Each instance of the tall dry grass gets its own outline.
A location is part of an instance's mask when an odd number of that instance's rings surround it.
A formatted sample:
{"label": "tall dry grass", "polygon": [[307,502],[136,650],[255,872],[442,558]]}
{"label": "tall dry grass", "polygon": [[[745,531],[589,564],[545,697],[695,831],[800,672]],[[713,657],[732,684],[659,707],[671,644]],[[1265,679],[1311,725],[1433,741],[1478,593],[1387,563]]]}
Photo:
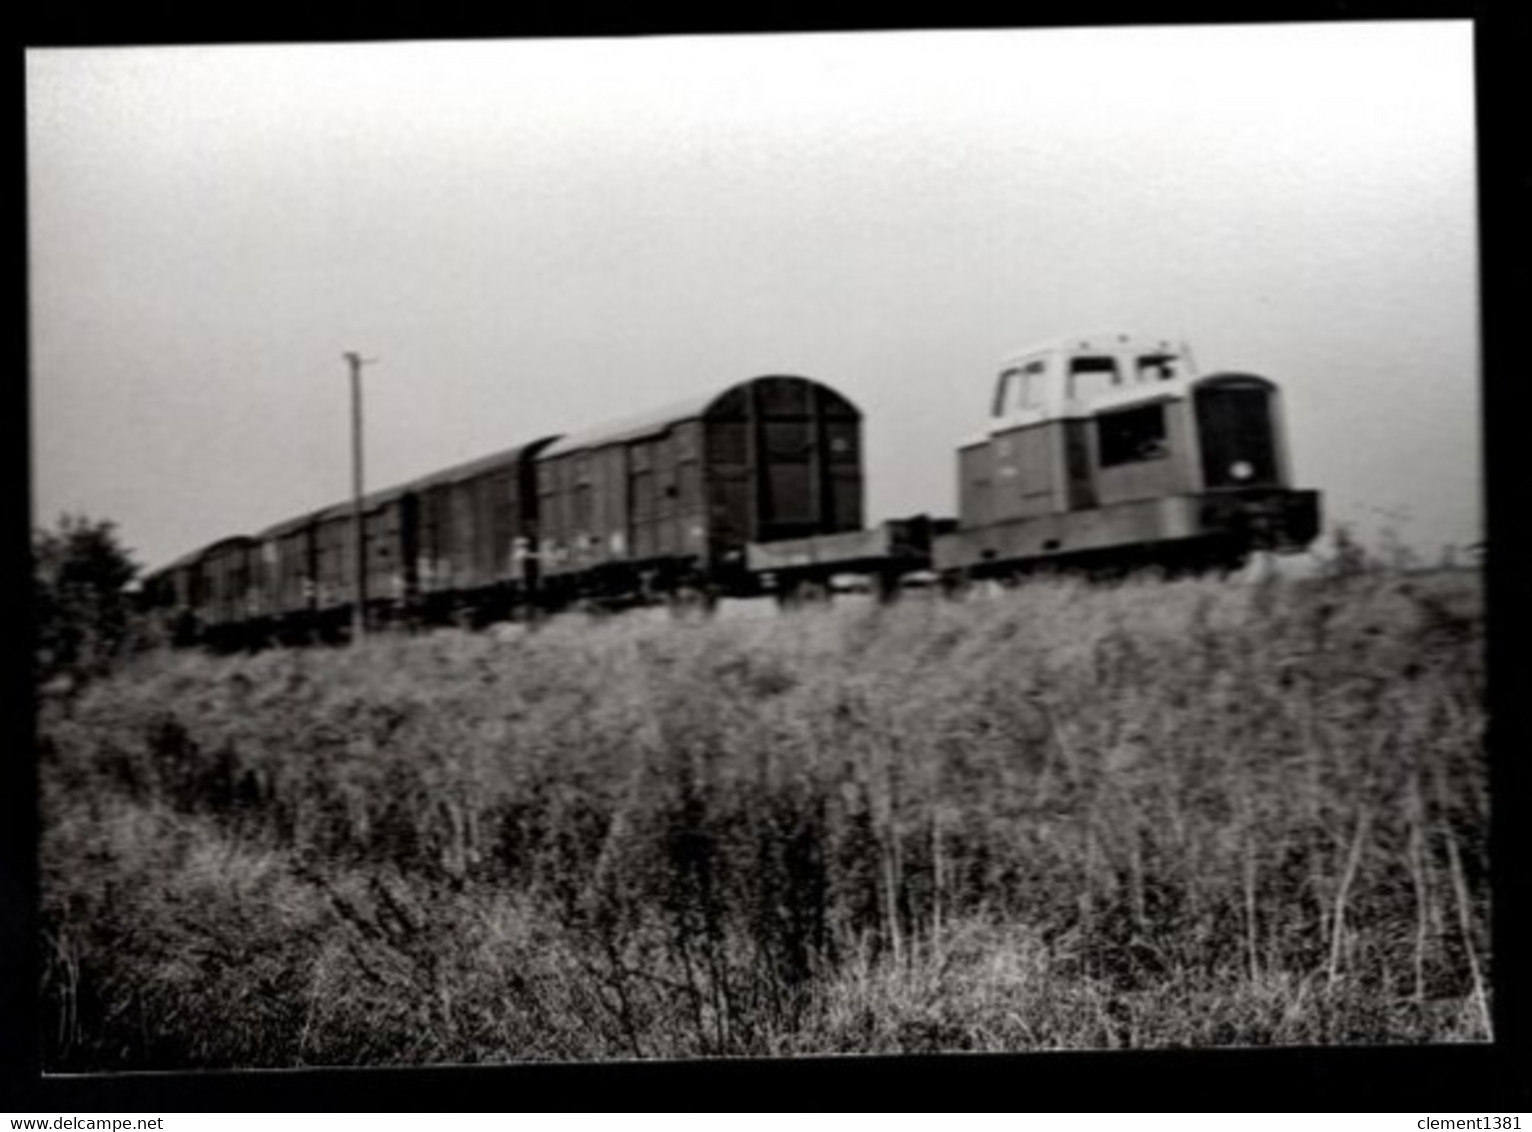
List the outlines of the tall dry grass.
{"label": "tall dry grass", "polygon": [[1047,579],[999,595],[686,621],[632,614],[601,621],[569,616],[539,629],[370,641],[356,650],[271,652],[237,659],[159,653],[43,715],[41,760],[47,1064],[57,1069],[1301,1043],[1485,1040],[1491,1023],[1482,604],[1476,575],[1349,569],[1315,581],[1134,580],[1111,587]]}

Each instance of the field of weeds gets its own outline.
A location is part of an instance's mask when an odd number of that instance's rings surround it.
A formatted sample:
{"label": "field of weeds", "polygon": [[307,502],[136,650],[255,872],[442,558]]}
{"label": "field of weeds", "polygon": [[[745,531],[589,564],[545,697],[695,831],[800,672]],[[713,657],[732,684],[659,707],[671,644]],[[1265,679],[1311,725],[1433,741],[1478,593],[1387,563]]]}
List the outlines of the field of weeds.
{"label": "field of weeds", "polygon": [[539,629],[370,640],[355,650],[271,651],[236,659],[159,652],[40,711],[44,1066],[70,1070],[1239,1045],[1480,1041],[1489,1038],[1488,816],[1481,594],[1476,574],[1368,572],[1316,581],[1135,580],[1108,587],[1058,580],[955,603],[917,595],[886,609],[853,602],[771,616],[562,618]]}

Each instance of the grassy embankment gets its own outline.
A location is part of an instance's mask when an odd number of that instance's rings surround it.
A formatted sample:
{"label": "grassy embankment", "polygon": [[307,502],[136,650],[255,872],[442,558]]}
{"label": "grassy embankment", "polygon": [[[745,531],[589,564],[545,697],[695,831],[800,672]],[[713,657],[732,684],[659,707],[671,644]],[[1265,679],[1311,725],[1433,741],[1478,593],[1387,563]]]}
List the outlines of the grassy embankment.
{"label": "grassy embankment", "polygon": [[922,598],[882,611],[859,605],[710,623],[567,617],[534,633],[372,640],[359,650],[148,656],[40,719],[45,1052],[50,1069],[275,1065],[1486,1039],[1489,951],[1481,596],[1473,574],[1406,577],[1375,572],[1319,583],[1133,582],[1101,589],[1058,580],[960,604]]}

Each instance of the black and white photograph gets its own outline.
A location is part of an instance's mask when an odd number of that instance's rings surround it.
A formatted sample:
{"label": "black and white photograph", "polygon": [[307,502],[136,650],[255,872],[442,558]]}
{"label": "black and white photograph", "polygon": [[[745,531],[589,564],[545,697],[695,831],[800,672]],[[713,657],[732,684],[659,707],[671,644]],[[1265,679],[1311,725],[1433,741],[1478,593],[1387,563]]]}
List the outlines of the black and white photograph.
{"label": "black and white photograph", "polygon": [[634,1063],[1111,1051],[1487,1046],[1497,1039],[1490,841],[1478,160],[1473,23],[1445,20],[45,47],[25,51],[31,560],[37,828],[38,1040],[43,1073]]}

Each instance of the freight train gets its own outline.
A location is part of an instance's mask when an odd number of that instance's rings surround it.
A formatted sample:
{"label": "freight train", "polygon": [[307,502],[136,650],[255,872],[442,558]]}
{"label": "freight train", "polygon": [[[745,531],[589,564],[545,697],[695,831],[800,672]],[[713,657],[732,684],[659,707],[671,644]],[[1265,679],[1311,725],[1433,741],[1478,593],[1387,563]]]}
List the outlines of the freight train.
{"label": "freight train", "polygon": [[343,637],[359,593],[367,624],[479,623],[584,603],[711,602],[721,596],[796,596],[847,575],[866,577],[886,597],[911,578],[937,579],[954,589],[973,579],[1014,577],[1040,567],[1235,566],[1254,550],[1301,551],[1319,534],[1319,494],[1292,488],[1278,387],[1265,378],[1239,373],[1196,374],[1189,349],[1167,339],[1118,334],[1060,340],[1014,354],[997,375],[987,426],[958,450],[958,517],[913,517],[863,528],[862,413],[828,385],[798,375],[759,376],[620,424],[539,439],[363,497],[361,541],[356,539],[351,501],[302,515],[253,535],[224,538],[147,576],[143,598],[178,640],[228,644]]}

